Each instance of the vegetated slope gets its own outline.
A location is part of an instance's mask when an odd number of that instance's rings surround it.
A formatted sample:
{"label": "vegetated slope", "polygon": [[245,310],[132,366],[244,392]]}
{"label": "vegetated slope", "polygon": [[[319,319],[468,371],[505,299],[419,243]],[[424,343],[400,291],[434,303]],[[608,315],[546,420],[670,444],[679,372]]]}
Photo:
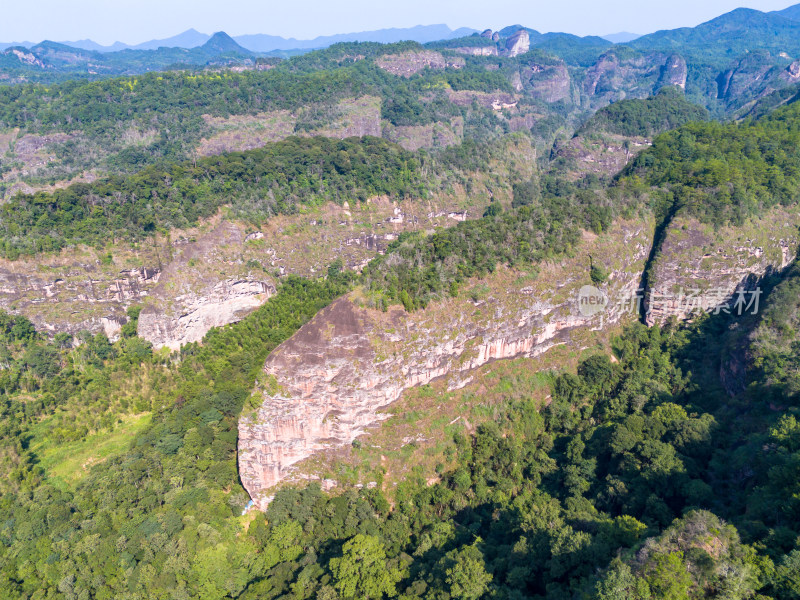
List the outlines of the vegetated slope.
{"label": "vegetated slope", "polygon": [[[493,421],[474,432],[456,427],[439,483],[410,478],[392,491],[393,507],[379,488],[327,496],[315,486],[280,491],[265,515],[237,516],[244,499],[235,481],[232,422],[267,350],[291,331],[290,315],[307,316],[339,290],[333,276],[332,287],[290,282],[282,294],[245,322],[209,336],[205,347],[190,346],[161,380],[152,423],[124,453],[92,468],[73,491],[61,491],[36,473],[35,458],[20,442],[14,477],[6,482],[2,516],[16,525],[6,529],[2,578],[11,597],[29,598],[36,590],[69,586],[74,593],[119,594],[132,589],[150,597],[183,589],[192,594],[239,598],[275,597],[290,592],[309,598],[336,593],[341,599],[372,596],[423,598],[434,592],[480,596],[492,593],[530,597],[582,593],[600,599],[627,597],[746,598],[757,591],[774,598],[791,597],[797,552],[791,552],[797,535],[791,471],[796,452],[794,418],[770,410],[758,386],[771,385],[754,372],[751,393],[731,401],[718,384],[719,362],[733,323],[726,316],[702,321],[689,329],[631,327],[605,351],[582,360],[577,371],[552,378],[550,405],[515,400],[493,406]],[[131,358],[122,345],[98,363],[100,372]],[[4,419],[11,419],[23,407],[10,401]],[[27,403],[30,419],[37,419],[37,406]],[[785,406],[797,403],[792,395],[782,395]],[[764,319],[757,329],[781,326]]]}
{"label": "vegetated slope", "polygon": [[766,50],[776,55],[783,51],[793,56],[800,54],[800,43],[798,37],[800,26],[797,21],[782,17],[779,13],[763,13],[754,9],[740,8],[693,28],[683,28],[658,32],[643,36],[629,43],[631,47],[641,49],[681,49],[696,56],[702,54],[705,61],[724,61],[736,56],[757,50]]}
{"label": "vegetated slope", "polygon": [[708,121],[708,112],[703,108],[688,101],[682,92],[672,88],[662,88],[657,94],[645,99],[622,100],[597,111],[578,131],[575,135],[585,135],[595,133],[607,133],[626,136],[636,136],[650,138],[661,133],[678,127],[690,122]]}
{"label": "vegetated slope", "polygon": [[[127,78],[89,82],[68,82],[54,86],[20,85],[0,87],[0,125],[23,147],[41,146],[50,151],[38,161],[27,161],[12,142],[0,166],[7,189],[17,180],[39,187],[75,177],[91,177],[107,172],[132,171],[163,159],[180,160],[192,157],[202,139],[214,134],[208,118],[224,118],[234,115],[260,115],[272,111],[305,109],[330,121],[335,103],[369,94],[380,100],[382,120],[396,128],[437,124],[462,130],[452,120],[463,117],[463,138],[488,139],[508,131],[528,130],[548,145],[559,128],[571,129],[585,118],[585,109],[594,110],[622,98],[644,98],[666,85],[686,86],[689,97],[722,117],[763,95],[797,81],[798,73],[778,52],[735,50],[713,66],[699,60],[720,43],[715,29],[701,45],[700,58],[691,55],[694,41],[676,42],[676,49],[618,46],[611,48],[607,42],[561,34],[534,35],[532,51],[518,56],[466,56],[457,50],[469,50],[469,44],[487,42],[487,38],[465,38],[466,47],[426,47],[410,42],[385,45],[374,43],[344,43],[278,63],[263,64],[243,72],[216,70],[146,73]],[[388,126],[385,134],[420,136],[421,132],[396,131]],[[218,35],[217,49],[230,47],[230,41]],[[297,124],[296,133],[306,132],[308,123]],[[387,72],[385,60],[401,69]],[[468,91],[496,95],[489,98]],[[754,39],[765,37],[756,31]]]}
{"label": "vegetated slope", "polygon": [[[280,491],[266,513],[238,517],[246,500],[235,472],[236,419],[268,352],[351,284],[335,267],[324,282],[287,281],[278,295],[250,317],[182,350],[177,360],[155,355],[128,329],[115,347],[97,337],[77,349],[60,349],[35,338],[24,319],[5,324],[10,367],[3,416],[7,442],[3,455],[13,476],[3,482],[2,586],[14,597],[28,598],[44,588],[61,594],[151,597],[185,592],[190,596],[261,598],[289,593],[308,598],[446,594],[478,598],[491,593],[514,597],[589,595],[617,599],[620,589],[653,596],[747,598],[753,591],[790,598],[797,522],[793,503],[794,425],[766,406],[758,385],[773,385],[753,371],[753,396],[730,400],[718,382],[725,332],[749,331],[749,324],[721,319],[700,322],[691,329],[633,327],[612,345],[616,363],[603,353],[585,359],[576,372],[555,376],[549,406],[517,401],[493,408],[494,425],[458,432],[438,483],[412,479],[393,490],[365,489],[328,497],[316,487]],[[543,222],[542,233],[588,224],[602,232],[608,219],[586,195],[562,200],[519,189],[518,208],[507,215],[491,208],[483,222],[425,238],[405,240],[392,250],[401,260],[382,263],[379,289],[395,287],[421,306],[443,290],[419,286],[430,264],[446,272],[456,256],[455,274],[467,277],[514,258],[532,223]],[[91,452],[67,483],[54,481],[27,438],[42,419],[58,419],[62,440],[81,439],[82,410],[111,415],[152,410],[152,419],[127,447],[90,467]],[[790,170],[792,162],[774,161],[768,145],[756,143],[747,155],[755,166],[774,163]],[[762,126],[780,141],[795,121],[778,113]],[[135,389],[118,390],[128,373],[147,373]],[[490,236],[486,251],[465,252],[471,240]],[[685,185],[701,185],[687,168]],[[102,419],[92,419],[92,428],[107,431]],[[718,517],[732,522],[737,532],[717,522]],[[794,406],[794,396],[784,395],[784,406]],[[690,507],[713,511],[685,514]],[[658,168],[652,181],[663,182]],[[644,542],[647,552],[633,554]]]}
{"label": "vegetated slope", "polygon": [[654,188],[653,198],[676,210],[684,210],[704,221],[719,225],[742,222],[747,218],[773,206],[795,204],[800,183],[800,106],[793,104],[777,110],[762,119],[740,123],[693,123],[663,134],[654,140],[653,146],[640,154],[620,175],[620,183],[628,190],[641,192],[650,187]]}
{"label": "vegetated slope", "polygon": [[365,267],[363,273],[378,307],[400,302],[410,311],[426,305],[433,299],[447,295],[457,295],[459,284],[470,278],[491,272],[499,265],[524,265],[559,256],[571,250],[580,239],[582,229],[599,233],[609,227],[614,217],[633,209],[622,201],[615,203],[609,198],[591,191],[563,198],[544,197],[533,205],[520,207],[505,213],[498,204],[490,204],[483,219],[462,223],[454,227],[431,235],[413,234],[403,235],[388,248],[385,256],[377,258]]}
{"label": "vegetated slope", "polygon": [[[253,65],[243,73],[223,69],[142,74],[120,79],[50,85],[0,86],[0,171],[4,196],[20,189],[38,189],[77,178],[90,180],[107,173],[132,172],[163,160],[186,160],[196,155],[204,140],[236,123],[224,121],[233,116],[252,117],[254,122],[240,123],[241,131],[282,117],[276,111],[289,111],[295,116],[281,135],[325,133],[327,125],[337,121],[339,103],[369,95],[380,105],[380,117],[374,117],[368,132],[407,142],[412,148],[445,146],[461,139],[491,140],[510,131],[529,131],[542,149],[549,147],[558,131],[569,133],[592,111],[624,98],[644,98],[665,86],[686,86],[688,96],[723,118],[754,99],[796,82],[799,75],[791,60],[766,51],[734,52],[718,64],[709,65],[690,55],[691,45],[673,50],[594,45],[597,40],[550,33],[534,40],[533,50],[518,56],[471,56],[468,47],[425,47],[415,43],[345,43],[280,62]],[[716,32],[706,43],[710,48],[717,44]],[[220,49],[231,45],[219,35]]]}
{"label": "vegetated slope", "polygon": [[234,204],[241,217],[261,218],[298,211],[298,204],[325,201],[364,200],[369,197],[383,194],[398,198],[421,193],[423,186],[416,158],[396,145],[378,138],[349,139],[340,141],[323,138],[293,138],[256,150],[206,158],[194,162],[150,167],[135,175],[108,178],[91,184],[78,184],[50,193],[40,192],[33,195],[18,195],[4,206],[0,220],[4,241],[3,255],[12,258],[20,254],[59,250],[67,245],[105,243],[116,236],[133,241],[142,239],[158,228],[166,230],[196,224],[199,218],[212,216],[222,204]]}
{"label": "vegetated slope", "polygon": [[[0,127],[6,128],[9,145],[2,147],[2,186],[10,190],[17,180],[40,187],[75,177],[95,177],[107,173],[132,172],[163,160],[185,160],[196,156],[202,140],[215,134],[214,124],[233,116],[279,118],[275,111],[292,110],[296,116],[285,135],[324,133],[339,117],[339,103],[369,94],[377,100],[380,112],[364,133],[380,134],[382,118],[393,127],[415,127],[441,123],[451,129],[455,118],[461,132],[455,138],[490,139],[511,130],[508,118],[496,119],[490,94],[506,96],[512,89],[506,77],[482,68],[427,70],[409,79],[383,71],[373,60],[378,54],[421,47],[406,43],[387,48],[378,44],[350,44],[267,71],[146,74],[130,78],[87,83],[71,82],[56,86],[0,86]],[[349,52],[369,55],[368,59],[356,64],[344,57]]]}
{"label": "vegetated slope", "polygon": [[[126,567],[119,563],[119,548],[113,547],[112,532],[127,536],[137,545],[160,529],[172,556],[195,557],[207,562],[223,546],[185,546],[176,536],[182,528],[181,514],[196,514],[198,527],[214,529],[233,542],[238,526],[233,518],[243,500],[240,491],[230,495],[223,491],[238,487],[235,463],[236,417],[268,352],[343,290],[347,281],[333,277],[325,284],[291,278],[265,307],[232,329],[217,331],[206,339],[204,347],[188,347],[181,361],[170,362],[152,354],[148,345],[135,337],[135,323],[114,347],[101,337],[91,339],[77,350],[64,350],[40,341],[23,319],[4,324],[3,347],[12,352],[3,389],[3,463],[9,478],[4,478],[2,512],[17,523],[3,551],[2,586],[8,597],[27,597],[47,589],[64,589],[64,580],[73,589],[118,595],[137,588],[146,596],[156,593],[153,581],[118,585],[108,569],[151,566],[153,574],[170,572],[164,553],[150,558],[125,554]],[[88,461],[63,472],[71,485],[51,479],[38,464],[65,440],[81,440],[88,429],[100,432],[89,439],[97,445],[123,414],[153,411],[152,422],[111,456],[98,456],[92,447],[78,447]],[[87,535],[96,536],[88,562],[77,547],[55,558],[38,557],[58,566],[40,577],[22,573],[25,567],[10,556],[24,545],[59,536],[71,546]],[[27,441],[42,419],[53,428],[43,428],[34,452]],[[191,593],[208,593],[209,584],[199,572]],[[238,551],[255,558],[256,548],[246,542]],[[216,593],[221,597],[236,590],[223,582]],[[240,572],[248,580],[252,564],[247,559]],[[95,460],[102,463],[95,476],[87,471]],[[178,455],[187,434],[194,442]],[[37,516],[52,513],[49,525]],[[183,577],[195,579],[189,566]]]}
{"label": "vegetated slope", "polygon": [[557,139],[551,153],[550,171],[563,179],[575,180],[578,185],[591,186],[609,182],[643,149],[649,146],[654,136],[689,122],[707,120],[710,116],[705,109],[688,101],[682,91],[675,87],[663,87],[656,95],[643,99],[631,99],[618,101],[600,109],[585,122],[570,139]]}

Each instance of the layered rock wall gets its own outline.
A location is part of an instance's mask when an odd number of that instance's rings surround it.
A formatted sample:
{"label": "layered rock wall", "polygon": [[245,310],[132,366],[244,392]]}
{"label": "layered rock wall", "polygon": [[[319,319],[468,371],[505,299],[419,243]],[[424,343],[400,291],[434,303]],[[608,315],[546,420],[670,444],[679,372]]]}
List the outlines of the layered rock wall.
{"label": "layered rock wall", "polygon": [[122,325],[127,321],[126,312],[128,307],[142,302],[158,284],[162,272],[156,267],[133,267],[120,269],[114,265],[102,266],[97,260],[77,261],[73,262],[55,258],[49,260],[35,261],[21,260],[16,262],[4,261],[0,264],[0,308],[9,312],[25,314],[39,330],[75,334],[81,331],[105,332],[111,340],[117,336]]}
{"label": "layered rock wall", "polygon": [[783,270],[796,258],[800,236],[800,212],[797,208],[787,209],[779,207],[738,227],[728,226],[716,229],[689,216],[677,215],[669,225],[657,254],[650,267],[649,282],[644,298],[647,307],[646,320],[651,325],[662,323],[671,317],[684,319],[701,310],[716,310],[729,302],[738,290],[751,290],[758,287],[760,281],[765,275]]}
{"label": "layered rock wall", "polygon": [[241,480],[259,507],[266,508],[273,486],[288,478],[299,477],[293,467],[316,452],[345,446],[385,417],[380,410],[397,400],[406,389],[449,375],[453,388],[466,384],[471,371],[493,360],[538,356],[554,345],[569,342],[573,333],[589,328],[599,328],[636,315],[613,301],[606,312],[584,316],[578,307],[578,290],[589,282],[587,253],[608,258],[611,275],[604,291],[611,300],[635,296],[650,248],[652,225],[640,222],[621,224],[600,239],[588,239],[577,257],[544,267],[539,277],[528,285],[511,272],[498,273],[486,283],[491,291],[485,299],[477,292],[434,304],[424,311],[410,314],[395,306],[387,314],[360,306],[354,295],[338,300],[272,353],[265,366],[262,384],[254,395],[255,410],[244,409],[239,426],[239,463]]}
{"label": "layered rock wall", "polygon": [[158,347],[167,347],[175,351],[185,344],[200,341],[211,328],[223,326],[238,321],[261,305],[275,293],[275,288],[269,281],[245,280],[226,280],[215,284],[208,292],[175,297],[173,301],[179,305],[175,313],[162,311],[151,305],[144,309],[139,317],[138,334]]}
{"label": "layered rock wall", "polygon": [[[239,464],[241,480],[259,508],[265,509],[277,484],[307,478],[298,465],[316,453],[344,447],[387,416],[382,410],[400,398],[404,391],[446,376],[450,389],[468,384],[472,370],[492,361],[520,357],[536,357],[557,344],[580,344],[581,332],[639,318],[640,298],[653,290],[641,290],[654,233],[652,223],[626,222],[597,239],[589,234],[571,259],[545,266],[531,286],[510,272],[493,275],[470,292],[433,304],[423,311],[410,314],[395,306],[387,314],[363,307],[354,295],[339,300],[319,314],[267,359],[261,384],[254,393],[252,404],[257,408],[244,410],[239,425]],[[785,267],[797,256],[799,213],[777,208],[763,217],[736,228],[714,229],[687,217],[675,217],[650,268],[650,282],[660,293],[676,295],[678,288],[700,288],[727,298],[743,285]],[[580,289],[588,283],[587,255],[610,270],[609,281],[601,287],[607,306],[595,314],[581,309]],[[677,306],[667,306],[647,315],[651,325],[672,316],[687,317]]]}

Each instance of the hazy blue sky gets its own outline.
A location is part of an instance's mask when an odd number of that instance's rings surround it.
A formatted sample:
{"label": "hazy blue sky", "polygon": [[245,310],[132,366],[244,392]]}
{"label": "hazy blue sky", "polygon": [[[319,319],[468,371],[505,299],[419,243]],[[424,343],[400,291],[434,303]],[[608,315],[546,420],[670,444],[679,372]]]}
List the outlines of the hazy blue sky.
{"label": "hazy blue sky", "polygon": [[39,0],[32,2],[3,0],[0,18],[0,41],[74,40],[88,37],[106,45],[116,40],[132,43],[171,36],[192,27],[207,33],[223,30],[231,34],[265,33],[287,37],[310,38],[320,35],[423,24],[445,23],[452,27],[497,28],[518,23],[543,31],[566,31],[583,35],[630,31],[642,33],[663,29],[695,25],[740,6],[767,11],[786,8],[793,0],[672,0],[665,2],[650,0],[536,0],[496,2],[485,0],[265,0]]}

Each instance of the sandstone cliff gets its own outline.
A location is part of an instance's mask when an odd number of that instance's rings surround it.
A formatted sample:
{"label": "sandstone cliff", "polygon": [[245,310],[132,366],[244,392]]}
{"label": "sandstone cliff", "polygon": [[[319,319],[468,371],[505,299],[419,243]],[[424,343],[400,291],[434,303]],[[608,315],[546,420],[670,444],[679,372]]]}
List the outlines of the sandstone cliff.
{"label": "sandstone cliff", "polygon": [[399,54],[385,55],[376,59],[376,64],[382,69],[397,76],[409,77],[427,68],[439,70],[447,68],[462,68],[465,63],[463,58],[445,58],[441,53],[428,50],[411,51]]}
{"label": "sandstone cliff", "polygon": [[759,219],[753,219],[739,227],[727,226],[717,230],[686,215],[677,215],[668,226],[657,254],[650,267],[645,300],[648,305],[647,322],[651,324],[661,323],[670,317],[685,318],[695,307],[712,309],[727,302],[737,290],[753,288],[764,275],[784,269],[795,259],[800,241],[800,211],[796,209],[775,208]]}
{"label": "sandstone cliff", "polygon": [[506,44],[505,54],[510,57],[515,57],[527,53],[530,49],[530,36],[527,30],[523,29],[520,29],[509,37]]}
{"label": "sandstone cliff", "polygon": [[663,86],[677,86],[685,88],[688,74],[688,67],[681,55],[657,53],[620,58],[617,52],[612,49],[601,56],[585,73],[582,86],[583,102],[588,108],[597,109],[611,102],[627,98],[643,98],[651,95]]}
{"label": "sandstone cliff", "polygon": [[[122,325],[127,321],[126,310],[132,305],[141,303],[152,291],[159,281],[161,274],[156,257],[150,251],[121,253],[110,260],[90,251],[85,251],[58,256],[12,261],[0,261],[0,308],[9,312],[25,314],[40,330],[55,333],[63,332],[74,335],[84,330],[106,333],[112,340],[117,336]],[[153,266],[140,266],[142,262]]]}
{"label": "sandstone cliff", "polygon": [[386,314],[360,306],[357,293],[341,299],[319,314],[268,358],[261,384],[253,397],[254,410],[244,409],[239,426],[239,461],[241,481],[261,509],[269,502],[271,489],[286,478],[299,478],[294,466],[318,451],[345,446],[386,416],[380,410],[397,400],[405,390],[448,375],[455,387],[466,384],[471,371],[493,360],[538,356],[557,344],[569,343],[571,333],[636,316],[614,302],[605,313],[586,316],[578,308],[577,291],[588,282],[588,254],[604,258],[611,273],[605,292],[611,300],[635,296],[650,248],[652,225],[644,222],[618,223],[611,232],[598,238],[589,235],[574,257],[555,264],[542,265],[538,278],[524,277],[504,270],[477,284],[475,289],[411,315],[396,306]]}
{"label": "sandstone cliff", "polygon": [[455,51],[463,54],[475,56],[498,56],[497,45],[488,45],[486,46],[476,46],[460,47],[454,48]]}
{"label": "sandstone cliff", "polygon": [[199,156],[219,155],[226,152],[251,150],[294,135],[307,136],[322,136],[343,139],[348,137],[381,136],[381,99],[372,96],[344,99],[332,106],[309,105],[297,111],[280,110],[248,115],[238,115],[227,117],[213,117],[206,115],[204,119],[212,133],[198,143],[196,151]]}
{"label": "sandstone cliff", "polygon": [[[406,231],[427,231],[481,215],[485,207],[486,192],[478,184],[471,195],[459,188],[424,200],[394,202],[384,197],[377,197],[356,205],[328,203],[298,215],[273,217],[255,231],[243,223],[216,218],[196,230],[176,237],[171,244],[171,255],[139,318],[139,335],[156,346],[177,349],[184,344],[200,340],[209,329],[237,321],[260,306],[274,293],[281,276],[292,274],[308,277],[318,277],[336,258],[341,259],[345,268],[358,270]],[[495,197],[510,204],[509,190],[495,189]],[[520,147],[520,160],[527,155],[525,147]]]}
{"label": "sandstone cliff", "polygon": [[[273,488],[280,483],[316,476],[316,470],[300,468],[309,457],[344,447],[388,416],[383,409],[398,400],[404,391],[444,377],[452,389],[468,384],[471,372],[494,360],[539,356],[555,345],[575,343],[581,332],[636,318],[643,298],[651,325],[672,316],[687,317],[678,303],[646,306],[650,291],[677,298],[681,289],[699,289],[715,303],[730,298],[739,288],[789,264],[798,253],[800,213],[779,208],[740,227],[711,228],[681,214],[671,221],[649,270],[650,290],[641,289],[654,233],[652,223],[620,222],[599,238],[587,235],[573,258],[542,266],[535,281],[506,271],[496,273],[455,299],[446,299],[412,315],[395,306],[386,314],[363,307],[357,292],[336,302],[317,316],[268,358],[262,379],[240,421],[239,462],[241,481],[262,510],[270,501]],[[609,300],[607,309],[591,316],[579,310],[577,292],[587,281],[586,255],[605,264],[611,274],[603,290]]]}
{"label": "sandstone cliff", "polygon": [[165,347],[175,350],[186,344],[200,341],[210,329],[236,322],[260,306],[276,291],[271,282],[250,278],[236,280],[230,279],[216,283],[208,289],[197,292],[180,295],[172,299],[173,308],[160,310],[157,305],[148,305],[139,315],[138,334],[158,348]]}

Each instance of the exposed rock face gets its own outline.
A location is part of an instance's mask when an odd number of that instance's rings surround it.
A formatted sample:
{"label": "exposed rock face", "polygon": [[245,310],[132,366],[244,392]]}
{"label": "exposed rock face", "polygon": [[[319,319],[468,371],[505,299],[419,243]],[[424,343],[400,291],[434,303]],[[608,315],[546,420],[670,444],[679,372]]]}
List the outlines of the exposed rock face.
{"label": "exposed rock face", "polygon": [[25,52],[16,48],[12,48],[10,51],[19,59],[19,61],[29,65],[33,65],[37,66],[41,68],[45,68],[44,63],[40,60],[33,54],[29,52]]}
{"label": "exposed rock face", "polygon": [[680,87],[685,90],[688,74],[688,68],[685,60],[681,55],[673,54],[667,60],[662,67],[657,87],[676,86]]}
{"label": "exposed rock face", "polygon": [[792,62],[781,75],[781,78],[790,83],[795,83],[800,81],[800,60],[795,60],[797,61]]}
{"label": "exposed rock face", "polygon": [[470,106],[475,101],[487,108],[492,108],[496,110],[505,107],[513,107],[517,105],[518,99],[511,94],[501,92],[489,93],[467,90],[461,90],[457,91],[447,90],[448,98],[453,104],[463,107]]}
{"label": "exposed rock face", "polygon": [[384,70],[395,75],[406,77],[410,77],[426,68],[437,69],[443,69],[449,67],[462,67],[465,59],[459,58],[452,60],[448,60],[440,53],[433,51],[410,51],[400,54],[382,56],[376,60],[376,64]]}
{"label": "exposed rock face", "polygon": [[764,275],[785,268],[795,259],[800,241],[800,212],[795,208],[790,211],[777,207],[761,218],[739,227],[724,227],[715,232],[713,227],[686,216],[677,216],[669,226],[659,252],[652,265],[649,286],[644,299],[648,306],[647,321],[650,325],[664,322],[668,317],[686,318],[690,312],[702,308],[713,309],[728,302],[737,290],[753,288]]}
{"label": "exposed rock face", "polygon": [[40,264],[43,269],[38,269],[28,261],[4,262],[0,265],[0,307],[9,312],[25,314],[40,330],[76,334],[81,331],[104,332],[113,340],[118,334],[121,325],[128,321],[125,312],[128,307],[142,301],[158,283],[161,272],[155,268],[135,268],[118,271],[100,268],[97,264],[59,263],[58,259],[52,259],[52,265]]}
{"label": "exposed rock face", "polygon": [[438,122],[426,125],[410,126],[393,126],[388,122],[383,125],[383,137],[400,145],[407,150],[415,151],[421,148],[441,148],[459,144],[462,140],[464,127],[463,117],[454,117],[450,123]]}
{"label": "exposed rock face", "polygon": [[524,88],[528,88],[530,94],[536,98],[551,103],[571,99],[572,93],[572,80],[568,69],[564,63],[552,66],[546,66],[535,64],[530,65],[523,70],[520,78]]}
{"label": "exposed rock face", "polygon": [[206,294],[179,296],[173,300],[178,306],[175,314],[161,311],[151,305],[143,310],[139,318],[139,335],[151,342],[157,347],[166,347],[177,351],[182,345],[200,341],[211,328],[226,325],[239,320],[260,306],[276,291],[270,282],[251,280],[227,280],[218,283]]}
{"label": "exposed rock face", "polygon": [[787,70],[777,66],[774,60],[768,53],[758,52],[751,52],[730,68],[720,73],[717,78],[718,98],[724,100],[730,105],[736,105],[744,99],[758,99],[792,82],[791,77],[791,64]]}
{"label": "exposed rock face", "polygon": [[476,46],[460,47],[454,48],[455,51],[463,54],[475,56],[498,56],[497,45],[488,45],[486,46]]}
{"label": "exposed rock face", "polygon": [[510,57],[515,57],[527,53],[530,49],[530,36],[527,30],[521,28],[507,39],[505,54]]}
{"label": "exposed rock face", "polygon": [[[622,320],[628,314],[621,305],[612,305],[606,313],[586,316],[578,309],[577,290],[588,281],[586,255],[554,265],[546,265],[534,285],[524,286],[512,272],[497,272],[491,297],[476,301],[465,298],[443,301],[419,313],[409,314],[396,307],[385,313],[359,307],[352,297],[342,298],[323,311],[270,355],[265,366],[265,377],[253,400],[261,407],[254,411],[244,410],[239,425],[239,465],[242,482],[260,508],[266,508],[273,486],[288,478],[302,477],[293,467],[317,451],[345,446],[368,428],[386,417],[378,411],[396,401],[405,390],[447,375],[457,375],[454,387],[465,385],[471,371],[491,361],[517,357],[536,357],[555,345],[568,341],[574,332]],[[611,299],[635,296],[653,235],[651,225],[639,222],[618,224],[612,233],[597,239],[588,239],[582,251],[614,260],[606,292]]]}
{"label": "exposed rock face", "polygon": [[[209,115],[204,116],[204,120],[214,133],[200,141],[196,152],[201,156],[219,155],[226,152],[251,150],[262,147],[268,143],[282,140],[294,135],[307,136],[322,136],[342,139],[350,137],[381,136],[381,102],[379,98],[371,96],[364,96],[342,100],[333,107],[321,108],[315,104],[298,111],[279,110],[251,115],[236,115],[228,117],[213,117]],[[310,130],[298,127],[305,115],[320,110],[327,110],[329,114],[329,123]]]}
{"label": "exposed rock face", "polygon": [[589,136],[578,135],[567,141],[556,143],[553,149],[554,157],[566,159],[568,167],[568,177],[576,179],[590,173],[601,176],[614,176],[636,155],[652,143],[643,137],[629,137],[612,134],[593,133]]}
{"label": "exposed rock face", "polygon": [[601,56],[596,63],[587,69],[583,80],[582,91],[587,105],[592,108],[599,108],[611,102],[627,98],[641,98],[649,96],[663,86],[675,85],[685,88],[688,70],[685,60],[678,54],[667,55],[660,53],[621,59],[613,49]]}
{"label": "exposed rock face", "polygon": [[[615,225],[614,230],[598,238],[588,236],[572,258],[555,265],[545,265],[534,285],[524,286],[515,274],[499,271],[482,287],[491,289],[490,297],[478,300],[461,297],[435,303],[422,312],[409,314],[396,306],[386,314],[361,307],[354,298],[344,297],[322,312],[266,360],[264,381],[254,394],[255,411],[244,410],[240,421],[239,462],[241,480],[259,507],[264,509],[271,499],[271,491],[278,483],[316,476],[302,471],[302,462],[315,453],[343,447],[386,417],[381,409],[395,402],[405,390],[447,376],[451,390],[467,384],[472,370],[494,360],[538,356],[556,344],[571,343],[587,328],[599,328],[634,315],[639,307],[638,297],[647,301],[649,290],[639,290],[653,234],[652,224],[626,222]],[[800,212],[777,209],[741,227],[715,229],[679,215],[670,224],[650,276],[651,285],[667,297],[681,289],[699,288],[711,298],[727,299],[743,285],[787,265],[796,257],[799,238]],[[610,302],[605,312],[587,316],[578,305],[577,290],[587,283],[585,260],[587,253],[602,261],[612,274],[603,290]],[[649,321],[652,325],[670,316],[687,317],[679,305],[650,306]],[[732,354],[724,379],[730,390],[739,387],[741,376]]]}

